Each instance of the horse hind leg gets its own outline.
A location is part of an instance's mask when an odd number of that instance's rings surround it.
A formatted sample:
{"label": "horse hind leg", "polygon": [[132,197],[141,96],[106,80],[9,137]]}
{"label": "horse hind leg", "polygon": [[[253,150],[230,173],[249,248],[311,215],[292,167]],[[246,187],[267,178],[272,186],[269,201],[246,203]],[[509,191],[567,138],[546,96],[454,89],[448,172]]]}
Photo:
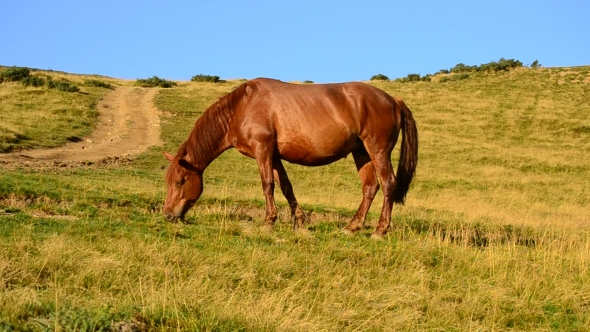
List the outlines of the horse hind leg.
{"label": "horse hind leg", "polygon": [[390,154],[381,154],[372,159],[378,176],[381,182],[383,194],[383,205],[379,221],[377,226],[371,237],[375,239],[382,239],[383,235],[387,233],[390,227],[392,209],[394,200],[393,199],[393,194],[396,184],[396,180],[390,158]]}
{"label": "horse hind leg", "polygon": [[368,211],[380,186],[376,176],[375,168],[367,152],[364,150],[353,152],[353,156],[361,182],[363,197],[360,205],[352,220],[342,229],[342,233],[351,234],[361,229],[364,225]]}
{"label": "horse hind leg", "polygon": [[273,172],[275,180],[278,184],[284,196],[287,200],[291,210],[291,216],[294,222],[294,229],[304,229],[305,222],[306,218],[305,214],[298,203],[294,194],[292,185],[290,181],[282,163],[280,160],[274,160],[273,163]]}

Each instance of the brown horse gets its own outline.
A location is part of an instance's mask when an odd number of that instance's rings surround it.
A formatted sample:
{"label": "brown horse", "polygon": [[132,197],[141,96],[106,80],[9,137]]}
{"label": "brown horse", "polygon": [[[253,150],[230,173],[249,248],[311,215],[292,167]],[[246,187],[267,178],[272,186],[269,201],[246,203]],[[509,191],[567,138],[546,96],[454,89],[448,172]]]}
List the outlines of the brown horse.
{"label": "brown horse", "polygon": [[[305,166],[320,166],[334,162],[352,153],[361,180],[363,197],[360,206],[352,220],[342,230],[347,233],[352,233],[363,227],[366,215],[381,183],[384,198],[380,219],[372,236],[379,238],[389,230],[393,202],[403,204],[417,165],[418,147],[418,135],[416,125],[411,112],[402,100],[391,96],[376,87],[362,83],[297,85],[266,78],[259,78],[244,83],[212,105],[197,121],[189,137],[180,147],[176,156],[164,152],[164,156],[171,162],[167,172],[168,191],[164,209],[165,218],[170,221],[183,217],[201,195],[203,187],[203,173],[207,166],[224,151],[233,147],[243,154],[257,161],[266,202],[266,216],[265,225],[272,228],[277,218],[277,211],[274,199],[274,186],[276,181],[289,204],[294,221],[295,228],[304,226],[305,215],[297,201],[287,174],[282,164],[282,160]],[[400,130],[403,131],[401,151],[396,176],[392,170],[391,154],[397,141]]]}

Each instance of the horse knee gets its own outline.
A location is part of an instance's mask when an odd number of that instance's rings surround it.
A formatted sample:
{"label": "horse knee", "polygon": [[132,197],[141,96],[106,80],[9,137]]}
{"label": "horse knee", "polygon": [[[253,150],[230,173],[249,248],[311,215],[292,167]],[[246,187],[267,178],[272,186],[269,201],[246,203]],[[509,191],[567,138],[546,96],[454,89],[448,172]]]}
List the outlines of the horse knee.
{"label": "horse knee", "polygon": [[393,194],[395,187],[396,184],[395,179],[390,179],[392,180],[384,181],[382,184],[382,186],[384,194],[388,196],[388,197]]}

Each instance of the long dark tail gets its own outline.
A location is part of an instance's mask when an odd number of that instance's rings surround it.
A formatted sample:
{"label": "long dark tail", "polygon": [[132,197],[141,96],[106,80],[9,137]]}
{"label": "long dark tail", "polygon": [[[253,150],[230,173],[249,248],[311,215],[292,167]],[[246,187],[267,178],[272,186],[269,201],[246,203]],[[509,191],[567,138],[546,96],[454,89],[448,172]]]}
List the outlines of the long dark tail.
{"label": "long dark tail", "polygon": [[401,98],[395,98],[395,100],[400,107],[401,111],[401,129],[403,134],[402,139],[400,156],[396,176],[396,185],[393,194],[393,199],[394,203],[403,204],[408,191],[416,169],[418,158],[418,133],[415,121],[410,110]]}

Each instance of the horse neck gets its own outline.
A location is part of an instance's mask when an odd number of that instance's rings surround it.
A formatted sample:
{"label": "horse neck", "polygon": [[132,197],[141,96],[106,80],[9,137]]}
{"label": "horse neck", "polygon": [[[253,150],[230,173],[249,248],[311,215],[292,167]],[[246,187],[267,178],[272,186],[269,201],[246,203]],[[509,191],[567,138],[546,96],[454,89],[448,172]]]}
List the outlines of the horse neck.
{"label": "horse neck", "polygon": [[230,146],[227,136],[233,115],[233,111],[222,107],[216,107],[214,105],[209,109],[198,119],[189,137],[182,147],[187,151],[188,161],[199,169],[203,170],[224,151],[231,147]]}

